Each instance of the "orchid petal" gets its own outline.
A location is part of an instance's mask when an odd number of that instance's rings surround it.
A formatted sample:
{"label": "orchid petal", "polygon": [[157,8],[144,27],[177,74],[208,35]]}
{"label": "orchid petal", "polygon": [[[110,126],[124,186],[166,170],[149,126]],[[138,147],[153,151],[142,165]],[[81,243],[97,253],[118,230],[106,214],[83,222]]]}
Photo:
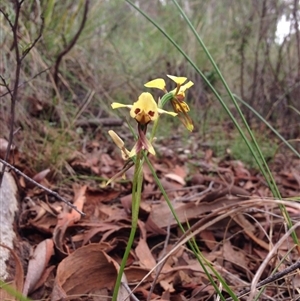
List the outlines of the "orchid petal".
{"label": "orchid petal", "polygon": [[189,82],[185,84],[180,87],[179,93],[182,92],[184,92],[188,89],[194,85],[195,84],[191,81],[189,81]]}
{"label": "orchid petal", "polygon": [[130,158],[134,156],[140,151],[142,150],[142,145],[138,140],[130,152],[129,155]]}
{"label": "orchid petal", "polygon": [[161,114],[168,114],[172,116],[177,116],[177,113],[169,111],[166,111],[162,109],[158,109],[158,113]]}
{"label": "orchid petal", "polygon": [[190,110],[190,109],[186,102],[182,101],[176,101],[172,100],[173,104],[173,107],[174,111],[178,113],[179,112],[189,112]]}
{"label": "orchid petal", "polygon": [[119,108],[126,107],[131,109],[132,107],[132,105],[128,105],[114,102],[114,103],[111,104],[111,107],[114,109]]}
{"label": "orchid petal", "polygon": [[166,83],[165,83],[164,79],[160,78],[156,78],[158,79],[155,79],[146,83],[146,84],[143,85],[146,87],[151,88],[155,88],[165,91],[166,87]]}
{"label": "orchid petal", "polygon": [[185,77],[180,77],[169,75],[167,75],[169,78],[175,82],[177,83],[175,84],[181,85],[188,79]]}

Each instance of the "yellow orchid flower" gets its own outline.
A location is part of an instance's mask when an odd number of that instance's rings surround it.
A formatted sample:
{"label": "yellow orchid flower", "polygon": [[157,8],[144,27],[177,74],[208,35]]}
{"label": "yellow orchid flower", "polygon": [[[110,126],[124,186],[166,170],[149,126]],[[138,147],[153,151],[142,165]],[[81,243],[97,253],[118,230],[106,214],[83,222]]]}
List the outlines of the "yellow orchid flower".
{"label": "yellow orchid flower", "polygon": [[190,110],[188,105],[183,101],[179,101],[175,98],[174,97],[171,101],[171,102],[174,112],[177,112],[178,116],[178,117],[180,120],[189,131],[193,131],[194,127],[192,119],[191,119],[187,113]]}
{"label": "yellow orchid flower", "polygon": [[157,104],[154,99],[152,95],[150,93],[144,92],[146,93],[142,93],[138,99],[138,101],[134,102],[134,103],[130,111],[130,113],[131,117],[135,119],[141,124],[147,124],[151,121],[157,120],[158,116],[158,109]]}
{"label": "yellow orchid flower", "polygon": [[177,113],[171,112],[166,111],[158,108],[157,104],[151,94],[147,92],[143,92],[139,97],[137,101],[132,104],[134,105],[127,105],[119,103],[112,103],[112,105],[111,105],[113,109],[119,108],[126,107],[130,109],[130,116],[135,119],[140,124],[145,125],[149,123],[151,121],[153,121],[157,119],[159,114],[161,114],[165,113],[176,117]]}
{"label": "yellow orchid flower", "polygon": [[[177,87],[170,92],[175,96],[171,101],[174,112],[178,113],[178,117],[189,131],[192,131],[194,127],[191,119],[187,113],[191,110],[185,101],[184,103],[185,95],[185,91],[194,85],[193,81],[189,81],[185,84],[184,84],[188,78],[184,77],[179,77],[170,75],[166,75],[176,83]],[[146,83],[145,86],[149,88],[156,88],[162,90],[166,93],[168,93],[164,79],[158,78]]]}
{"label": "yellow orchid flower", "polygon": [[164,113],[168,114],[172,116],[176,116],[178,114],[175,112],[169,112],[158,108],[157,104],[151,94],[147,92],[143,92],[139,97],[137,101],[132,104],[134,105],[129,105],[118,103],[112,103],[112,108],[114,109],[121,108],[125,107],[130,109],[130,116],[135,119],[138,123],[138,139],[133,149],[129,152],[124,148],[124,144],[122,140],[112,131],[110,131],[110,134],[113,139],[122,152],[122,156],[127,157],[125,156],[132,157],[142,150],[142,149],[146,149],[151,154],[155,155],[155,151],[149,140],[146,137],[146,132],[148,123],[157,119],[159,115]]}

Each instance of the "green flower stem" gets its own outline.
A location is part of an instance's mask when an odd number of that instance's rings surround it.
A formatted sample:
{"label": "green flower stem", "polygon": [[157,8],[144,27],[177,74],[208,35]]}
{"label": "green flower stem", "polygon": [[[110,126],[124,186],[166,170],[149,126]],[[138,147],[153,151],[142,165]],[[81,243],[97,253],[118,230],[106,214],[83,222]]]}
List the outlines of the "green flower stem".
{"label": "green flower stem", "polygon": [[113,294],[112,301],[117,301],[118,293],[121,283],[122,278],[128,257],[132,246],[134,241],[135,235],[137,229],[138,221],[139,208],[140,204],[142,187],[143,180],[143,176],[142,169],[144,160],[140,151],[136,157],[135,163],[135,167],[133,180],[132,193],[132,225],[127,245],[122,260],[120,268],[118,274]]}
{"label": "green flower stem", "polygon": [[[159,100],[158,104],[158,108],[161,109],[162,109],[167,102],[173,99],[174,96],[173,95],[170,91],[169,93],[167,93]],[[158,122],[160,118],[158,117],[154,122],[151,133],[150,142],[152,143],[155,136],[157,130]]]}

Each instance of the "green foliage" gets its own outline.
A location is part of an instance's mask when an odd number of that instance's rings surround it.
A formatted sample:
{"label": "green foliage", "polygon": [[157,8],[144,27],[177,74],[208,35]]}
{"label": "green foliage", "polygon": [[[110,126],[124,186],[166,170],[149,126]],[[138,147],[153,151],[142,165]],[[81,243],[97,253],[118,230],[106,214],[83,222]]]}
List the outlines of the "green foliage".
{"label": "green foliage", "polygon": [[[229,150],[230,148],[230,153],[233,158],[237,160],[239,160],[246,164],[248,167],[257,169],[258,167],[254,158],[252,154],[250,153],[248,148],[240,136],[238,136],[230,143]],[[263,155],[267,162],[273,159],[275,153],[277,148],[277,144],[270,139],[258,133],[255,133],[256,138],[259,145],[261,149]],[[253,142],[252,145],[253,147]]]}
{"label": "green foliage", "polygon": [[[197,83],[191,93],[191,104],[205,108],[208,92],[206,86],[182,56],[178,56],[176,49],[144,18],[124,2],[117,0],[110,1],[91,1],[87,23],[75,46],[63,59],[60,72],[66,89],[59,90],[62,98],[75,99],[69,96],[80,96],[90,90],[98,91],[96,96],[102,105],[121,98],[130,101],[134,100],[143,84],[154,77],[170,74],[184,74]],[[276,24],[283,14],[289,14],[292,10],[284,5],[279,9],[273,7],[272,1],[266,1],[265,11],[261,3],[254,10],[252,0],[242,1],[212,1],[204,0],[193,4],[187,1],[182,4],[185,11],[227,80],[229,86],[263,116],[267,115],[275,101],[280,99],[277,109],[271,112],[273,118],[281,119],[288,109],[287,105],[293,105],[299,110],[299,105],[293,101],[298,90],[291,84],[296,74],[296,64],[290,63],[297,60],[296,42],[292,36],[282,45],[275,43]],[[20,40],[21,45],[30,45],[36,35],[40,21],[39,16],[44,15],[45,25],[42,41],[37,44],[31,58],[26,60],[22,79],[27,80],[47,67],[53,66],[59,53],[63,51],[76,33],[82,19],[84,0],[73,1],[69,0],[61,2],[56,0],[46,1],[39,6],[32,0],[28,0],[23,3],[20,30],[23,34]],[[174,14],[174,7],[170,1],[158,1],[153,6],[139,0],[141,9],[150,15],[176,41],[203,72],[210,83],[223,93],[224,89],[220,84],[219,79],[206,56],[187,27],[183,18]],[[46,102],[53,85],[47,73],[32,81],[43,83],[43,89],[38,93]],[[9,41],[10,29],[2,19],[3,31],[0,39]],[[4,61],[7,79],[12,78],[8,66],[14,66],[14,61]],[[13,7],[9,2],[3,6],[13,18]],[[99,106],[99,102],[91,102],[94,109]],[[291,118],[295,120],[299,117],[292,113]],[[289,56],[289,63],[285,63],[285,56]],[[35,86],[31,91],[26,93],[35,93]]]}

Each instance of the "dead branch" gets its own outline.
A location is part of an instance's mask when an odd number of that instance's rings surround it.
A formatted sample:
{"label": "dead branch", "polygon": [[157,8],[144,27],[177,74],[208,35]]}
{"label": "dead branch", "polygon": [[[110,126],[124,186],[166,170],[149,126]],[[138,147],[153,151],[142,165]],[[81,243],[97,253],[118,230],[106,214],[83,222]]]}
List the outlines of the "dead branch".
{"label": "dead branch", "polygon": [[58,56],[56,60],[54,71],[54,80],[56,85],[57,85],[59,77],[59,66],[62,59],[72,48],[75,44],[79,37],[85,25],[87,18],[88,9],[89,5],[89,0],[86,0],[84,9],[82,21],[79,28],[77,32],[73,38],[67,46]]}
{"label": "dead branch", "polygon": [[[10,123],[10,130],[9,134],[8,145],[4,159],[7,161],[8,159],[12,143],[13,143],[14,128],[15,114],[15,106],[17,98],[20,75],[22,62],[25,57],[36,44],[40,38],[41,38],[44,26],[44,20],[45,19],[41,18],[42,21],[38,36],[36,38],[30,46],[21,54],[20,53],[18,41],[18,33],[19,19],[21,7],[24,1],[24,0],[19,1],[15,0],[15,19],[13,24],[6,12],[2,8],[0,11],[9,24],[12,30],[13,38],[13,42],[11,50],[15,49],[16,68],[13,89],[11,89],[2,76],[1,78],[3,83],[11,97],[11,101],[10,114],[11,118]],[[5,169],[4,165],[0,173],[0,187],[1,187],[3,176]]]}
{"label": "dead branch", "polygon": [[42,189],[55,197],[66,204],[73,209],[83,216],[85,215],[82,211],[78,210],[77,207],[70,202],[66,200],[62,197],[56,192],[52,190],[45,187],[29,177],[18,169],[4,160],[3,161],[0,157],[0,161],[3,165],[5,171],[5,167],[8,167],[18,174],[22,176],[27,180],[32,183],[36,186]]}
{"label": "dead branch", "polygon": [[[48,68],[44,69],[36,74],[26,81],[23,82],[18,85],[18,88],[25,86],[26,84],[32,81],[32,80],[36,78],[40,75],[49,70],[52,67],[46,67]],[[0,95],[0,99],[1,98],[11,93],[8,91]],[[4,84],[2,76],[0,75],[1,79]],[[6,88],[7,90],[7,87]]]}
{"label": "dead branch", "polygon": [[[300,268],[300,261],[297,261],[297,262],[293,264],[289,267],[266,278],[258,283],[257,282],[256,289],[258,289],[264,286],[280,279],[294,271]],[[236,296],[239,298],[247,294],[252,290],[250,288],[244,290]],[[227,298],[226,301],[228,301],[232,300],[232,298]]]}
{"label": "dead branch", "polygon": [[123,122],[124,121],[118,118],[112,118],[106,117],[108,118],[92,118],[84,120],[81,120],[75,121],[75,125],[78,126],[95,126],[93,127],[101,126],[105,126],[109,127],[116,126],[122,126]]}

